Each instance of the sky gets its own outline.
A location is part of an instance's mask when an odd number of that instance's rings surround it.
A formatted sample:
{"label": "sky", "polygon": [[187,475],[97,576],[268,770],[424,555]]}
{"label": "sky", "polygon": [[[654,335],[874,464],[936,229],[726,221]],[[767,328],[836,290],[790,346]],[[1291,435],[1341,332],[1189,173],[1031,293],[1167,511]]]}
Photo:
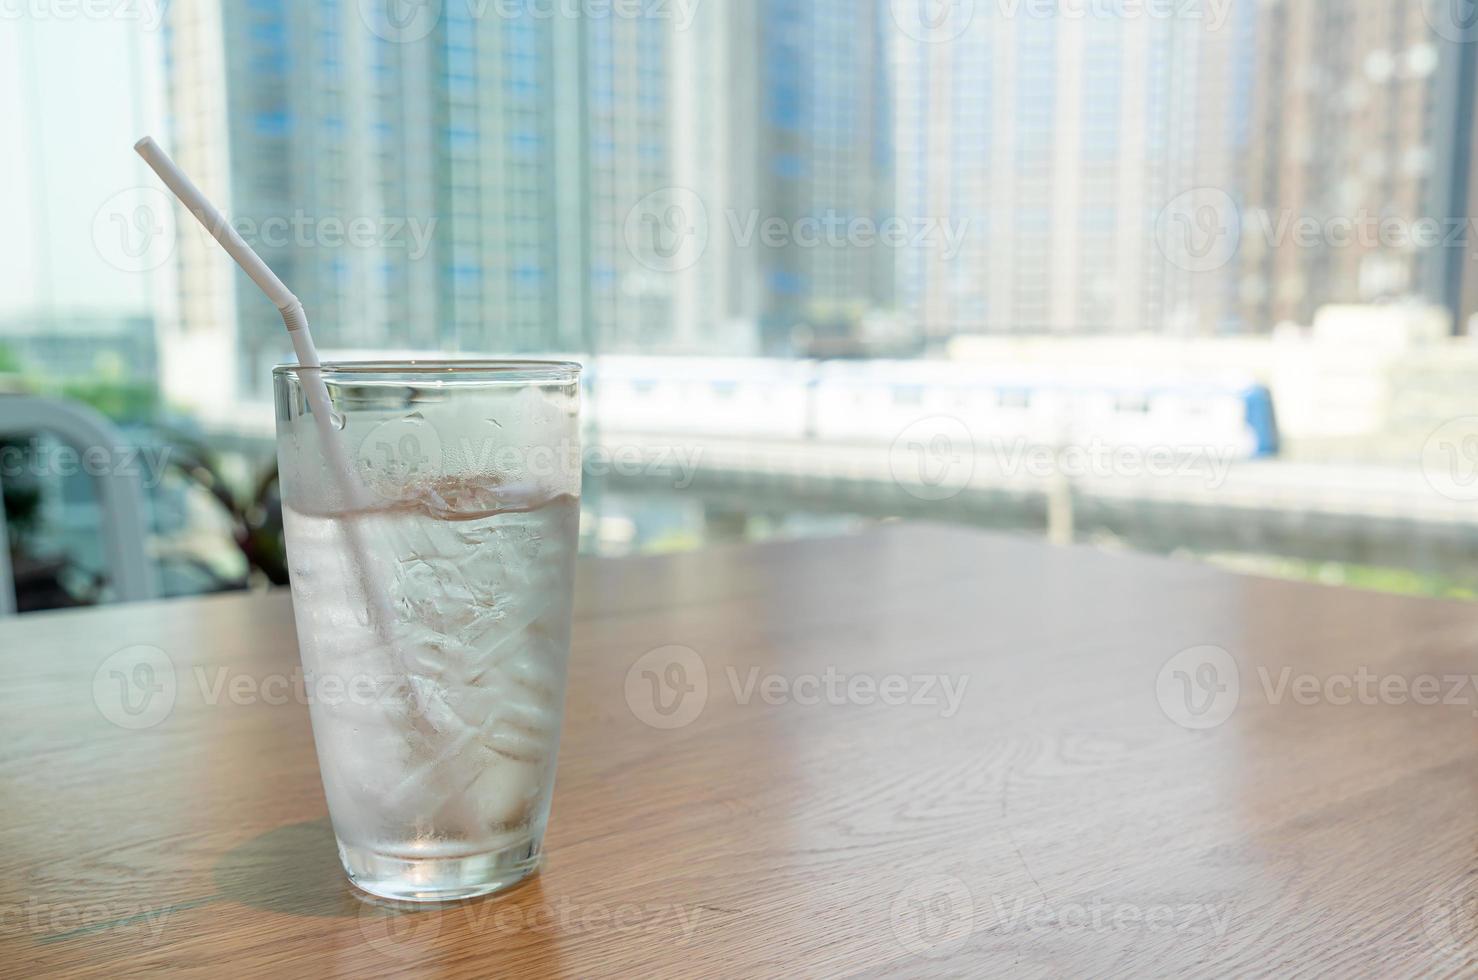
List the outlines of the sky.
{"label": "sky", "polygon": [[87,5],[16,3],[0,7],[0,119],[6,123],[0,149],[0,211],[9,226],[0,237],[0,319],[37,313],[148,313],[152,310],[153,274],[122,269],[108,259],[97,238],[113,232],[106,217],[140,188],[152,187],[152,175],[132,151],[132,144],[160,119],[159,33],[128,4],[100,5],[112,8],[105,16],[86,16]]}

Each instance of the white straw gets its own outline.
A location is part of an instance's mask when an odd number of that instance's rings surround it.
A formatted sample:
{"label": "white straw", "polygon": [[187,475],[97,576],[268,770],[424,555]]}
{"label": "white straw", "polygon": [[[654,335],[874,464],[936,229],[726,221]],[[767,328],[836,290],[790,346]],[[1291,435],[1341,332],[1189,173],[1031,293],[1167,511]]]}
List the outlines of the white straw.
{"label": "white straw", "polygon": [[392,642],[391,624],[395,621],[385,586],[380,579],[378,564],[371,562],[356,514],[369,506],[368,493],[352,469],[341,432],[335,425],[335,415],[302,304],[206,197],[150,136],[137,141],[134,149],[266,295],[280,310],[301,367],[299,375],[325,453],[344,497],[345,513],[342,528],[373,614],[373,626],[387,643]]}
{"label": "white straw", "polygon": [[[305,368],[318,369],[321,365],[302,304],[201,191],[151,137],[145,136],[133,147],[175,195],[279,309],[300,365]],[[305,370],[299,376],[325,451],[340,483],[347,510],[359,510],[367,504],[364,488],[353,472],[343,442],[334,426],[334,413],[326,386],[318,370]]]}

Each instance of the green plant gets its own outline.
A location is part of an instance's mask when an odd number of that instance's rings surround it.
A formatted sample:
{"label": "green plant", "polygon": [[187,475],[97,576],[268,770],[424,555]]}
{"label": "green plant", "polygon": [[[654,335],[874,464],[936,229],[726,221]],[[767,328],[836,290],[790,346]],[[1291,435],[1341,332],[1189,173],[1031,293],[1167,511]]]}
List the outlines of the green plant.
{"label": "green plant", "polygon": [[168,467],[182,478],[205,491],[220,507],[232,523],[233,539],[251,569],[274,585],[286,585],[289,581],[276,466],[266,467],[244,486],[239,486],[227,477],[219,455],[198,440],[180,433],[169,433],[171,448]]}

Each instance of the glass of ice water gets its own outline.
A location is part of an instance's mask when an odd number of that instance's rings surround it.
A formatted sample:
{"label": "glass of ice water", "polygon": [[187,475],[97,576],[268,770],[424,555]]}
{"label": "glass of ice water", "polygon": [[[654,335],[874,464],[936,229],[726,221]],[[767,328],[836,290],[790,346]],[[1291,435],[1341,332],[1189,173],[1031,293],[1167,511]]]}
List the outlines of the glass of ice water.
{"label": "glass of ice water", "polygon": [[[304,680],[324,789],[343,864],[353,884],[377,896],[414,901],[452,900],[492,892],[520,880],[537,866],[549,812],[564,699],[579,514],[579,365],[561,361],[340,362],[315,369],[280,367],[274,371],[278,457],[288,558]],[[330,425],[318,425],[302,383],[308,370],[319,370],[334,407]]]}

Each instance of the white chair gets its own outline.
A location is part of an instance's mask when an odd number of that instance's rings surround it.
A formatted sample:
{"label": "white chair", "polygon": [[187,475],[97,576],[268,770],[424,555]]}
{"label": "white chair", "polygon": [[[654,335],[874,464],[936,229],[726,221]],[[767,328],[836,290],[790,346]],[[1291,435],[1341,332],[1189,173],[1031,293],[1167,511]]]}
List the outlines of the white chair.
{"label": "white chair", "polygon": [[[109,467],[94,480],[101,514],[103,552],[114,597],[123,602],[152,599],[158,594],[154,571],[146,552],[147,509],[139,476],[122,472],[122,467]],[[0,437],[25,436],[48,433],[82,454],[94,447],[104,447],[115,460],[126,446],[117,427],[91,408],[72,402],[28,396],[0,396]],[[3,505],[0,501],[0,616],[13,615],[17,609]]]}

